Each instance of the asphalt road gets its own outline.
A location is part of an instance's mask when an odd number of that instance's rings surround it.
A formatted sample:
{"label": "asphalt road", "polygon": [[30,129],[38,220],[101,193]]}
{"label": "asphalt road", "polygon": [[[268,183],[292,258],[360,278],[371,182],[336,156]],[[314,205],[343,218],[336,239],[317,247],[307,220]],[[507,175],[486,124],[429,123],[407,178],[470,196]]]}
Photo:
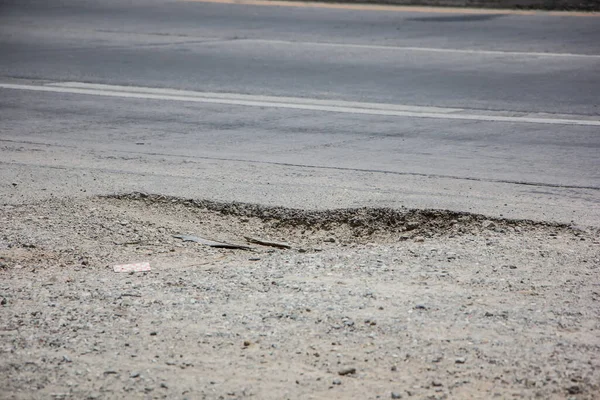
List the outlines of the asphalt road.
{"label": "asphalt road", "polygon": [[306,208],[375,206],[444,208],[503,216],[600,226],[600,17],[563,14],[419,10],[411,11],[274,6],[149,0],[95,2],[69,0],[55,4],[44,1],[0,1],[0,194],[2,203],[28,202],[55,196],[73,196],[136,190],[226,201],[241,201]]}

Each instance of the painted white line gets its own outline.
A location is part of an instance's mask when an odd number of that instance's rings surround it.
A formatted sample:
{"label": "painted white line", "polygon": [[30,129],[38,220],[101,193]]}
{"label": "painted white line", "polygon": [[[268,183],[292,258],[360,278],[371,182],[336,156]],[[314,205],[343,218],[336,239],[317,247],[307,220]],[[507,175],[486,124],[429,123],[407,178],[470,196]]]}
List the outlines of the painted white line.
{"label": "painted white line", "polygon": [[288,46],[295,45],[302,45],[326,47],[334,47],[381,50],[400,51],[423,52],[460,54],[475,55],[496,55],[509,56],[532,57],[567,58],[579,58],[600,59],[600,55],[592,54],[570,53],[534,52],[523,52],[513,51],[491,50],[463,49],[419,47],[375,45],[343,43],[317,42],[291,41],[264,39],[238,39],[247,42],[270,44],[279,44]]}
{"label": "painted white line", "polygon": [[[190,102],[290,109],[358,114],[404,117],[465,120],[499,122],[569,125],[600,126],[600,120],[578,119],[576,115],[569,118],[545,118],[521,116],[509,116],[490,114],[468,114],[467,110],[455,109],[441,109],[453,111],[441,112],[432,112],[429,107],[421,107],[387,104],[365,103],[351,102],[357,106],[334,105],[346,103],[341,102],[312,99],[292,98],[285,98],[236,94],[221,94],[163,89],[75,83],[41,85],[31,85],[0,83],[0,88],[8,89],[34,91],[88,95],[153,100]],[[403,111],[407,107],[411,107],[413,111]],[[176,92],[183,92],[186,94],[173,94]]]}
{"label": "painted white line", "polygon": [[50,86],[70,88],[77,88],[116,91],[132,93],[154,94],[200,98],[255,101],[274,103],[284,103],[339,107],[399,111],[422,112],[449,113],[463,111],[463,109],[455,108],[430,107],[377,103],[313,99],[292,97],[237,94],[209,92],[202,92],[172,89],[155,88],[97,84],[93,84],[77,82],[61,82],[48,84],[45,86]]}

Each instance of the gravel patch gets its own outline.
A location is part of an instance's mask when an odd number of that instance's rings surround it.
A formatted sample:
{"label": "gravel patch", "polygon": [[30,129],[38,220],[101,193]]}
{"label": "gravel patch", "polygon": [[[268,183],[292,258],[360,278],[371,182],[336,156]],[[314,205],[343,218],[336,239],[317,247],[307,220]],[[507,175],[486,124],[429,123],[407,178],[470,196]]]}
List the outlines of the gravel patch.
{"label": "gravel patch", "polygon": [[[226,204],[136,193],[130,195],[0,206],[0,353],[0,398],[57,398],[90,399],[121,398],[276,399],[289,398],[527,398],[595,399],[600,390],[600,237],[597,230],[522,221],[494,220],[478,215],[429,210],[360,209],[313,212],[231,203]],[[249,246],[250,250],[217,248],[180,240],[173,235],[193,235],[214,241]],[[112,265],[149,260],[153,271],[140,273],[114,273]],[[290,249],[247,242],[244,238],[289,245]]]}

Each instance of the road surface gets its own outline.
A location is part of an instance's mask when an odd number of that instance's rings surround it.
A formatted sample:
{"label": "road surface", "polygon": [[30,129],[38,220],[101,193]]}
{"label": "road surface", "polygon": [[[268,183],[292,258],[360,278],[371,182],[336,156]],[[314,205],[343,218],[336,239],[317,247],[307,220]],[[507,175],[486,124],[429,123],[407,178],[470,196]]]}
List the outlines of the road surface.
{"label": "road surface", "polygon": [[600,227],[600,16],[578,14],[388,9],[316,6],[271,6],[217,2],[149,0],[95,2],[68,0],[57,5],[42,1],[2,1],[0,8],[0,196],[3,204],[35,201],[55,197],[138,191],[226,201],[240,201],[300,208],[383,207],[438,208]]}

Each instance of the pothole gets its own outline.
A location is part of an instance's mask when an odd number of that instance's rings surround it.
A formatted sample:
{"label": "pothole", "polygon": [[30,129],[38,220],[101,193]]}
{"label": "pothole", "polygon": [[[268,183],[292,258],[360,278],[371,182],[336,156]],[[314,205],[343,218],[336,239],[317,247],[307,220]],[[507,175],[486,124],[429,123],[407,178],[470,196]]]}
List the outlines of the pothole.
{"label": "pothole", "polygon": [[502,239],[517,241],[525,235],[544,241],[597,241],[598,232],[584,231],[563,225],[520,220],[493,219],[480,215],[440,210],[421,210],[378,208],[364,208],[312,211],[238,203],[226,203],[139,193],[126,194],[75,200],[55,200],[30,205],[6,206],[0,210],[0,223],[5,227],[0,238],[0,261],[3,265],[60,266],[106,266],[111,263],[142,259],[158,255],[186,251],[193,257],[207,252],[227,254],[241,250],[207,248],[200,243],[184,241],[191,237],[206,241],[219,242],[236,245],[252,252],[279,251],[314,253],[341,246],[353,246],[365,244],[399,246],[406,242],[427,244],[434,240],[475,241],[490,246]]}
{"label": "pothole", "polygon": [[454,235],[462,233],[474,233],[490,230],[501,233],[528,230],[548,230],[554,232],[579,231],[567,225],[526,220],[490,218],[483,215],[445,210],[414,209],[370,208],[369,207],[327,210],[307,210],[265,206],[254,204],[231,202],[227,203],[204,200],[186,199],[175,197],[136,192],[128,194],[106,196],[107,199],[142,201],[147,204],[180,205],[190,208],[195,208],[238,218],[256,218],[275,229],[310,229],[314,231],[335,232],[343,231],[343,236],[348,235],[355,238],[368,238],[372,235],[394,235],[394,240],[406,240],[422,235],[429,237],[444,235]]}

